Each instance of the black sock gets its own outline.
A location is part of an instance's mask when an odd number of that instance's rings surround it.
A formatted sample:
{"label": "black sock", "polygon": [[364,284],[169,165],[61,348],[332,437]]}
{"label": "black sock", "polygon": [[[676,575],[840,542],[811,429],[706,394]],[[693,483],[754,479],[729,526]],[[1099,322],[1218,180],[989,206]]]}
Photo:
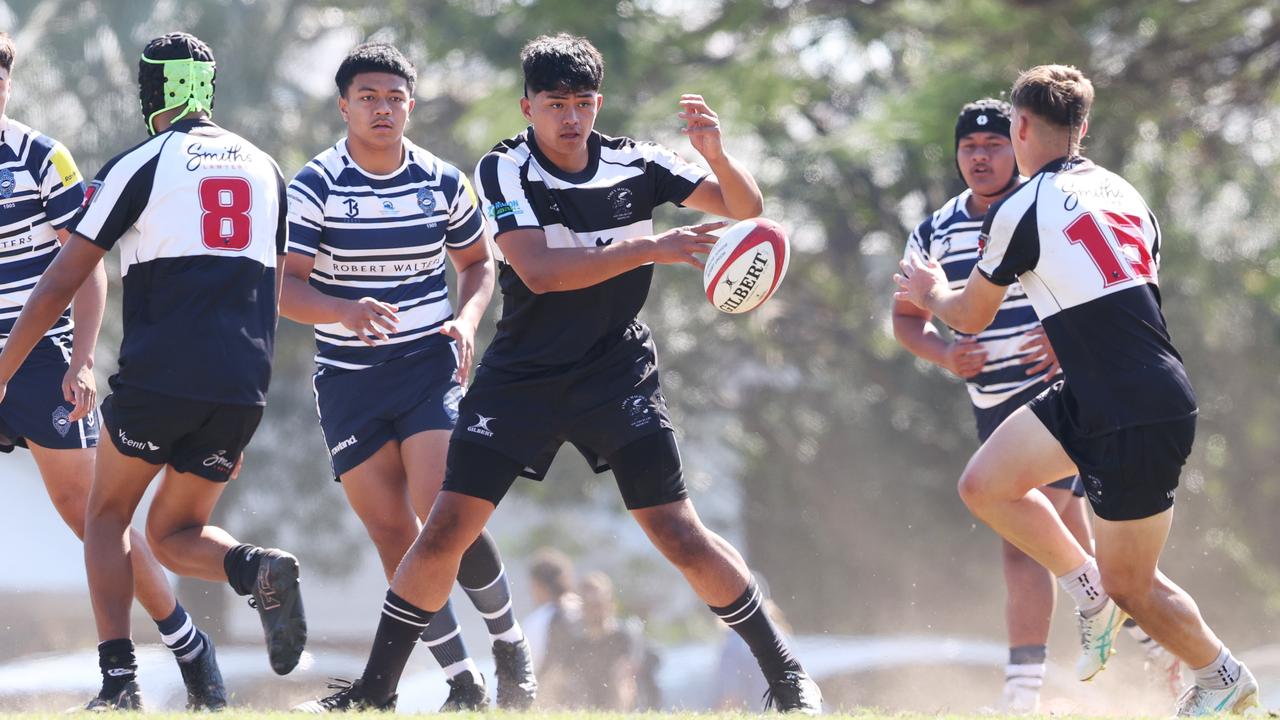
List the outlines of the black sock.
{"label": "black sock", "polygon": [[98,645],[99,663],[103,681],[100,697],[109,698],[114,697],[131,681],[135,680],[137,668],[133,642],[127,638],[102,642]]}
{"label": "black sock", "polygon": [[383,705],[394,695],[404,668],[422,632],[427,628],[434,613],[416,607],[388,589],[370,656],[362,677],[362,686],[365,698],[379,705]]}
{"label": "black sock", "polygon": [[239,595],[244,596],[251,594],[254,587],[263,552],[262,548],[249,544],[240,544],[228,551],[224,557],[224,567],[230,587]]}
{"label": "black sock", "polygon": [[802,672],[801,666],[792,653],[788,644],[765,610],[762,593],[753,579],[741,597],[726,607],[711,607],[712,611],[742,637],[757,660],[766,680],[771,683],[781,678],[784,673],[789,671]]}
{"label": "black sock", "polygon": [[1011,646],[1009,649],[1009,665],[1044,664],[1046,662],[1047,654],[1047,645],[1031,645]]}
{"label": "black sock", "polygon": [[511,592],[495,542],[487,531],[482,531],[480,535],[464,553],[460,562],[458,581],[484,619],[491,638],[508,642],[517,642],[524,636],[513,614]]}

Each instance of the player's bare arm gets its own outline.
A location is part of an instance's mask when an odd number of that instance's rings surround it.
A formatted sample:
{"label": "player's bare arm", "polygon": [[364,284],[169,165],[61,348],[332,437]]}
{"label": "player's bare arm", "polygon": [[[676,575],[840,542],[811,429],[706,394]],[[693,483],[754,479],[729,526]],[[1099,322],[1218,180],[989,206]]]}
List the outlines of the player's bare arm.
{"label": "player's bare arm", "polygon": [[459,383],[466,385],[473,360],[475,347],[475,333],[493,294],[496,273],[488,243],[482,239],[464,248],[458,249],[448,249],[449,258],[457,273],[458,307],[454,320],[447,321],[439,331],[454,339],[458,354],[457,378]]}
{"label": "player's bare arm", "polygon": [[679,102],[682,109],[678,116],[687,125],[681,130],[689,139],[691,144],[707,162],[714,175],[705,179],[682,204],[713,215],[740,220],[758,216],[763,213],[763,196],[753,176],[724,149],[720,120],[700,94],[684,94]]}
{"label": "player's bare arm", "polygon": [[906,301],[931,312],[947,325],[961,332],[976,333],[990,325],[1005,295],[1006,288],[991,282],[975,267],[962,291],[951,290],[941,265],[932,259],[923,259],[914,253],[900,264],[900,274],[895,274],[894,279],[900,289],[895,294],[895,300]]}
{"label": "player's bare arm", "polygon": [[626,239],[602,247],[584,248],[549,248],[542,229],[521,228],[499,234],[496,240],[507,261],[534,294],[582,289],[592,286],[647,264],[689,264],[701,269],[706,255],[718,238],[710,233],[726,227],[727,222],[718,221],[691,226],[677,227],[657,235]]}
{"label": "player's bare arm", "polygon": [[987,353],[983,346],[970,337],[958,337],[953,340],[946,340],[932,323],[933,314],[908,301],[895,298],[892,311],[893,333],[900,344],[914,355],[941,367],[965,380],[978,374],[986,362]]}
{"label": "player's bare arm", "polygon": [[395,332],[398,321],[397,307],[369,297],[351,300],[325,295],[311,286],[308,280],[314,265],[314,258],[301,253],[289,252],[285,258],[281,285],[280,314],[299,323],[310,324],[341,323],[357,335],[362,341],[371,346],[387,338],[386,332]]}
{"label": "player's bare arm", "polygon": [[[75,295],[72,302],[72,319],[77,331],[73,335],[71,356],[68,369],[62,383],[64,399],[76,405],[68,419],[74,422],[86,417],[97,405],[96,382],[93,372],[95,351],[106,303],[107,281],[104,266],[100,260]],[[67,229],[57,230],[58,241],[65,246],[72,235]]]}
{"label": "player's bare arm", "polygon": [[51,328],[63,311],[70,305],[78,290],[100,264],[106,251],[79,235],[73,235],[55,258],[34,289],[13,327],[0,354],[0,399],[2,399],[8,382],[46,331]]}

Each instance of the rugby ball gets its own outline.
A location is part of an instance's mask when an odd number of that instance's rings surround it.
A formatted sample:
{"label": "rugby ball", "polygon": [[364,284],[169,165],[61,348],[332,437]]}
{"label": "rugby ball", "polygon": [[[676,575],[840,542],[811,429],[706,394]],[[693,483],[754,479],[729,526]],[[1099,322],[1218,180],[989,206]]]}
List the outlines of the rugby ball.
{"label": "rugby ball", "polygon": [[786,234],[778,224],[765,218],[753,218],[739,222],[727,229],[712,247],[704,267],[704,290],[708,301],[720,311],[732,314],[745,313],[759,306],[776,292],[786,272],[789,261],[789,244]]}

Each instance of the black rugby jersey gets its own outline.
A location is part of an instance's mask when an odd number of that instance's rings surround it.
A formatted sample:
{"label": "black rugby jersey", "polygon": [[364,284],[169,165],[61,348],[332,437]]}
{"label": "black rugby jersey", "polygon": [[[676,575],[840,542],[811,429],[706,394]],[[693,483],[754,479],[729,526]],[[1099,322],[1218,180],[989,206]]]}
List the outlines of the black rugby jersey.
{"label": "black rugby jersey", "polygon": [[1161,310],[1157,278],[1161,238],[1158,223],[1139,193],[1126,180],[1083,158],[1058,159],[1045,166],[1023,186],[991,208],[984,223],[979,271],[995,284],[1007,285],[1019,280],[1043,324],[1065,375],[1064,395],[1081,434],[1101,434],[1130,426],[1181,419],[1197,412],[1195,396],[1180,357],[1171,342]]}
{"label": "black rugby jersey", "polygon": [[[492,237],[523,227],[543,230],[549,248],[591,247],[653,234],[652,211],[663,203],[682,203],[707,175],[707,171],[682,160],[676,153],[657,144],[604,136],[594,131],[588,139],[589,162],[581,172],[569,173],[554,166],[538,149],[531,129],[500,143],[478,162],[476,182]],[[635,320],[647,297],[653,273],[651,263],[585,289],[533,294],[495,247],[499,263],[499,282],[503,296],[503,308],[496,335],[481,361],[487,367],[526,373],[568,368],[598,355],[622,337],[622,331]]]}
{"label": "black rugby jersey", "polygon": [[287,240],[285,185],[277,165],[268,155],[244,139],[206,120],[184,120],[110,161],[89,185],[84,205],[70,228],[105,250],[120,244],[124,323],[118,373],[111,381],[171,396],[225,404],[264,405],[269,378],[276,320],[275,266]]}

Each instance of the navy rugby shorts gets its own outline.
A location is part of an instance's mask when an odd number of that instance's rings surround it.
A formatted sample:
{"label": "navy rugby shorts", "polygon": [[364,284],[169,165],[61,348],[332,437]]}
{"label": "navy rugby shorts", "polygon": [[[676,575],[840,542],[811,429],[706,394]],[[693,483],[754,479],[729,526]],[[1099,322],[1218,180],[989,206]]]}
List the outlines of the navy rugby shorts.
{"label": "navy rugby shorts", "polygon": [[75,405],[64,400],[61,384],[69,367],[72,336],[68,334],[42,338],[8,384],[5,397],[0,403],[0,452],[11,452],[15,446],[28,447],[28,443],[51,449],[75,449],[96,447],[99,436],[100,419],[97,408],[80,421],[72,422],[68,419]]}
{"label": "navy rugby shorts", "polygon": [[573,444],[597,474],[612,469],[628,510],[657,506],[688,498],[672,424],[660,383],[655,350],[648,328],[635,321],[623,331],[622,339],[593,361],[567,372],[529,376],[481,366],[459,407],[459,421],[453,432],[443,489],[498,503],[518,476],[542,480],[562,444]]}
{"label": "navy rugby shorts", "polygon": [[1173,506],[1181,470],[1191,452],[1195,437],[1196,419],[1194,415],[1170,421],[1126,427],[1102,434],[1087,434],[1080,429],[1064,396],[1064,381],[1058,381],[1050,389],[1031,401],[1029,407],[1058,441],[1077,467],[1090,503],[1098,517],[1113,521],[1142,519],[1164,512]]}
{"label": "navy rugby shorts", "polygon": [[344,370],[322,365],[315,374],[313,383],[322,432],[328,449],[335,480],[360,465],[391,440],[403,441],[410,436],[429,430],[452,430],[458,418],[458,407],[464,391],[456,381],[457,360],[453,345],[448,343],[371,367],[355,370]]}
{"label": "navy rugby shorts", "polygon": [[[997,405],[990,408],[973,408],[980,443],[984,443],[1001,423],[1015,411],[1052,387],[1052,382],[1036,384],[1019,392]],[[1077,497],[1084,497],[1085,493],[1083,483],[1078,475],[1057,480],[1047,485],[1052,488],[1069,490]]]}

